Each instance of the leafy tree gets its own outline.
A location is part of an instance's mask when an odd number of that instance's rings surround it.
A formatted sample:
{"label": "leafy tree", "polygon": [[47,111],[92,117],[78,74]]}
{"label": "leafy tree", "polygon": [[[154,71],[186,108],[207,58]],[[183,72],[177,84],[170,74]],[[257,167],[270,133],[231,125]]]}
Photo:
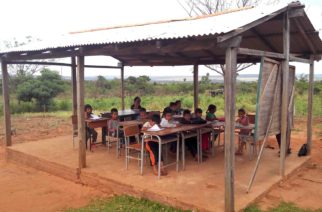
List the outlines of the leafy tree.
{"label": "leafy tree", "polygon": [[35,99],[38,105],[39,106],[43,106],[48,107],[54,97],[61,93],[65,90],[65,85],[61,77],[57,72],[49,70],[44,68],[41,72],[41,75],[34,78],[28,80],[19,85],[17,89],[17,97],[18,101],[22,101],[29,102]]}

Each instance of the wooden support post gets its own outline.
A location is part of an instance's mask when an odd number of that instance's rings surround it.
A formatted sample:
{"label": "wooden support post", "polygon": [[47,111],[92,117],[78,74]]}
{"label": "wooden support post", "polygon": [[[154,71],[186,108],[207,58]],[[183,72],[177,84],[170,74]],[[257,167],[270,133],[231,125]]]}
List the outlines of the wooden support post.
{"label": "wooden support post", "polygon": [[[76,59],[75,57],[71,57],[71,78],[72,96],[72,115],[76,116],[77,114],[77,95],[76,72]],[[77,130],[77,124],[73,124],[73,130]]]}
{"label": "wooden support post", "polygon": [[285,158],[287,149],[287,131],[289,130],[288,125],[288,117],[289,95],[288,90],[289,84],[289,64],[290,42],[290,21],[288,16],[288,12],[286,12],[284,17],[283,26],[283,51],[285,58],[285,59],[282,64],[283,68],[282,70],[283,72],[283,83],[282,98],[281,119],[281,138],[280,159],[280,173],[283,178],[285,175]]}
{"label": "wooden support post", "polygon": [[122,110],[125,110],[125,101],[124,97],[125,99],[124,92],[124,66],[125,65],[121,64],[121,104]]}
{"label": "wooden support post", "polygon": [[314,82],[314,60],[312,56],[311,58],[310,69],[309,76],[309,80],[308,99],[308,106],[307,129],[307,136],[308,154],[312,153],[311,152],[312,142],[312,135],[313,113],[312,115],[313,107],[313,100]]}
{"label": "wooden support post", "polygon": [[84,56],[77,56],[77,109],[78,125],[78,129],[79,149],[79,169],[87,167],[86,166],[86,151],[85,144],[86,140],[85,129],[84,105]]}
{"label": "wooden support post", "polygon": [[10,146],[12,145],[11,132],[11,123],[10,104],[9,85],[9,76],[7,68],[7,64],[5,60],[1,60],[2,78],[2,84],[3,104],[3,110],[4,122],[5,146]]}
{"label": "wooden support post", "polygon": [[235,128],[235,102],[236,82],[237,60],[237,48],[233,47],[228,47],[226,50],[226,68],[224,78],[224,83],[225,105],[225,211],[230,212],[234,211],[234,175],[235,153],[235,133],[234,135]]}
{"label": "wooden support post", "polygon": [[193,66],[193,77],[194,93],[194,109],[198,108],[198,102],[199,96],[198,98],[199,90],[198,74],[198,66],[197,64]]}

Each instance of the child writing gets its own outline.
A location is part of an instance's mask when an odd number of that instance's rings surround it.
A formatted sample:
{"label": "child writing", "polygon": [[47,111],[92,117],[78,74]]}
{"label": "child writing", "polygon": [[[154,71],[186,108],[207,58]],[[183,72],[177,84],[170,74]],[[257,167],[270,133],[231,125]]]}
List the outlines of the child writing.
{"label": "child writing", "polygon": [[170,108],[166,108],[163,113],[163,117],[160,124],[162,128],[163,127],[167,128],[171,127],[170,128],[172,127],[176,127],[176,124],[173,123],[172,118],[172,110]]}
{"label": "child writing", "polygon": [[[246,138],[245,136],[249,135],[251,131],[250,129],[240,129],[238,143],[238,149],[235,154],[238,155],[242,155],[243,153],[243,148],[245,147],[246,143]],[[241,125],[241,127],[250,125],[249,124],[249,120],[246,114],[246,111],[242,108],[238,110],[238,120],[237,118],[236,123]]]}
{"label": "child writing", "polygon": [[[158,175],[158,166],[159,160],[158,162],[159,156],[159,144],[151,139],[146,142],[146,148],[149,153],[150,157],[150,159],[153,169],[154,174],[157,175]],[[148,122],[144,123],[142,130],[147,130],[155,125],[159,124],[160,122],[160,116],[156,114],[154,114]],[[164,167],[163,162],[163,158],[161,154],[161,159],[160,163],[161,169],[161,174],[162,176],[167,175],[167,172]]]}

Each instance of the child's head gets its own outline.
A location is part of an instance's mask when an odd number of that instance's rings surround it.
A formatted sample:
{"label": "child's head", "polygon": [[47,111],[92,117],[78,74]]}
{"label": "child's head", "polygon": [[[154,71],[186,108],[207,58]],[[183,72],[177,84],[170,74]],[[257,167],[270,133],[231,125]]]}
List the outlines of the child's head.
{"label": "child's head", "polygon": [[165,110],[163,115],[165,119],[169,121],[170,120],[172,119],[172,110],[171,109],[167,109]]}
{"label": "child's head", "polygon": [[139,112],[141,118],[147,118],[147,116],[146,109],[142,107],[140,110],[140,114]]}
{"label": "child's head", "polygon": [[84,107],[84,111],[87,113],[92,113],[92,106],[90,104],[86,104]]}
{"label": "child's head", "polygon": [[241,117],[245,116],[246,113],[245,109],[241,108],[238,110],[238,116]]}
{"label": "child's head", "polygon": [[190,121],[191,117],[191,113],[190,110],[186,109],[188,110],[184,110],[183,113],[183,119],[187,121]]}
{"label": "child's head", "polygon": [[176,109],[181,109],[181,100],[177,100],[175,103],[176,105]]}
{"label": "child's head", "polygon": [[161,123],[160,122],[160,116],[157,114],[153,114],[150,120],[150,124],[152,125]]}
{"label": "child's head", "polygon": [[137,95],[134,99],[134,104],[139,105],[140,105],[141,101],[140,97],[138,96]]}
{"label": "child's head", "polygon": [[176,103],[174,102],[170,102],[169,106],[171,109],[172,110],[176,110]]}
{"label": "child's head", "polygon": [[212,104],[211,103],[208,107],[208,112],[211,113],[215,113],[216,111],[216,106]]}
{"label": "child's head", "polygon": [[116,108],[112,108],[111,111],[111,117],[114,121],[115,120],[118,118],[118,110]]}
{"label": "child's head", "polygon": [[202,112],[203,112],[201,108],[196,108],[195,111],[195,116],[198,117],[202,117]]}

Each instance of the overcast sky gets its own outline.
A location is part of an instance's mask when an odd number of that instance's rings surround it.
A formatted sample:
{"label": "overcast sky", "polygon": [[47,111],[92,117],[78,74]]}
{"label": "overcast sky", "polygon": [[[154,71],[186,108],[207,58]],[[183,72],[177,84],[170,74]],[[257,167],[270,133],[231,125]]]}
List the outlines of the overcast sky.
{"label": "overcast sky", "polygon": [[[73,31],[124,24],[139,23],[158,20],[181,18],[187,16],[176,0],[78,0],[57,0],[53,1],[45,0],[1,0],[0,5],[2,9],[0,13],[1,27],[0,40],[13,40],[13,38],[21,39],[29,35],[43,40]],[[171,67],[161,68],[155,67],[152,72],[150,67],[141,67],[133,68],[127,67],[125,72],[126,76],[131,75],[144,75],[191,75],[191,67],[181,67],[177,68]],[[316,29],[322,33],[322,0],[304,0],[300,1],[305,4],[307,12]],[[113,60],[89,58],[85,61],[88,64],[98,63],[103,64],[116,65],[117,61]],[[87,70],[85,75],[108,75],[119,76],[115,71],[98,70],[92,71]],[[322,61],[316,64],[316,73],[322,74]],[[64,76],[69,74],[69,70],[63,69],[59,67],[51,67],[62,72]],[[254,67],[242,73],[258,73],[258,67]],[[301,74],[304,67],[306,73],[308,69],[308,66],[297,66],[297,72]],[[209,73],[214,74],[213,72],[201,68],[201,74]],[[290,2],[285,0],[284,2]]]}

